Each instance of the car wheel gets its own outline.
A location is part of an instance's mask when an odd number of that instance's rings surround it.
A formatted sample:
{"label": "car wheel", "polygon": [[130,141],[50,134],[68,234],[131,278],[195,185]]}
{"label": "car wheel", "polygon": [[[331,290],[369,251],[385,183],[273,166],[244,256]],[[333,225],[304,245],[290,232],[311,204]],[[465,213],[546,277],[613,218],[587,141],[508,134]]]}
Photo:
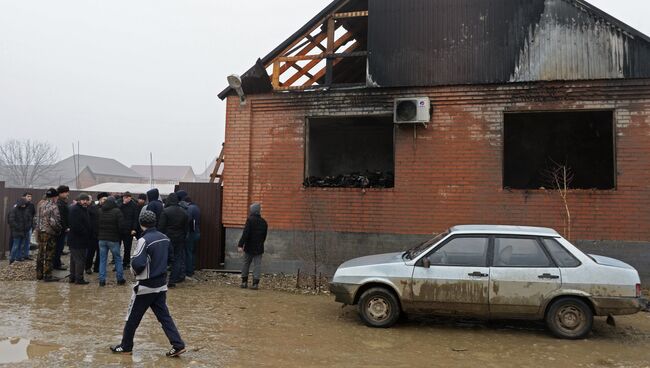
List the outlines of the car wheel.
{"label": "car wheel", "polygon": [[379,328],[388,328],[395,324],[398,320],[401,314],[401,310],[396,296],[390,291],[384,288],[376,287],[365,291],[361,296],[358,303],[359,313],[362,320],[367,326]]}
{"label": "car wheel", "polygon": [[593,322],[593,313],[590,307],[583,301],[577,298],[568,297],[559,299],[552,304],[548,310],[546,317],[546,323],[548,327],[555,336],[566,339],[580,339],[585,338],[592,328]]}

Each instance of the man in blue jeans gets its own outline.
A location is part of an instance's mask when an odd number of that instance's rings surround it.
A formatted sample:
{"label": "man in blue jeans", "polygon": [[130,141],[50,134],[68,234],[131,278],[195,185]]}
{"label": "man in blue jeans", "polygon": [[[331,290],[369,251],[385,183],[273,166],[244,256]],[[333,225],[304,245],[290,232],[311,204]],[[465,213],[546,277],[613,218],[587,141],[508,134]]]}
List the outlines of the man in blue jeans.
{"label": "man in blue jeans", "polygon": [[12,208],[9,213],[7,219],[11,233],[12,239],[12,244],[10,255],[10,264],[16,261],[23,261],[24,259],[22,251],[22,246],[26,235],[31,225],[31,218],[27,210],[26,201],[22,198],[20,198],[15,207]]}
{"label": "man in blue jeans", "polygon": [[156,216],[154,212],[146,210],[139,217],[139,222],[143,230],[142,237],[138,241],[131,263],[132,270],[137,280],[129,307],[121,344],[109,348],[115,354],[132,354],[135,333],[146,311],[151,308],[173,348],[165,354],[169,357],[176,357],[186,352],[186,347],[170,314],[166,303],[167,283],[167,264],[171,249],[170,239],[156,229]]}
{"label": "man in blue jeans", "polygon": [[126,282],[124,278],[122,261],[120,249],[120,240],[125,228],[124,219],[122,212],[118,207],[114,197],[109,197],[99,211],[99,223],[98,234],[100,258],[99,273],[99,286],[102,287],[106,285],[106,274],[108,251],[112,253],[115,264],[117,280],[117,285],[124,285]]}
{"label": "man in blue jeans", "polygon": [[26,208],[29,215],[30,227],[25,236],[22,247],[23,247],[22,252],[22,258],[25,260],[34,260],[29,256],[29,252],[31,244],[31,238],[32,234],[33,222],[35,215],[36,210],[34,205],[32,201],[33,197],[31,193],[28,192],[24,193],[22,198],[26,201]]}

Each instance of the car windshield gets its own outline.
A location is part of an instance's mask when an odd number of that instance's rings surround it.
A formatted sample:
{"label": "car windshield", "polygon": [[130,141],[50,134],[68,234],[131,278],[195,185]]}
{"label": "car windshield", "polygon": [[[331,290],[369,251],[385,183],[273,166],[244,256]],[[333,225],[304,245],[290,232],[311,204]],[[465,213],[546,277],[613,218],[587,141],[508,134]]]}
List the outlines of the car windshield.
{"label": "car windshield", "polygon": [[403,258],[408,259],[413,259],[429,248],[432,245],[440,241],[449,234],[449,230],[445,230],[447,231],[441,233],[437,235],[433,238],[425,241],[410,249],[403,254]]}

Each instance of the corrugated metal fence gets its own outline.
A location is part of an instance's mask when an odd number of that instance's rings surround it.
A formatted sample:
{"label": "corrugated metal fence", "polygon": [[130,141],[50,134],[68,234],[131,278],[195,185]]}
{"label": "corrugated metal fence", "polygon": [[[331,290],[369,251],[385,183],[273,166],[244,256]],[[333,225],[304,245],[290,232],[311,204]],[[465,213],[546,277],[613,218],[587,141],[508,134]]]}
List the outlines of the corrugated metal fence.
{"label": "corrugated metal fence", "polygon": [[[176,188],[186,190],[192,199],[201,208],[201,237],[198,248],[197,263],[198,269],[213,269],[220,268],[224,260],[224,244],[225,240],[221,217],[222,190],[220,184],[200,183],[181,183]],[[33,195],[35,206],[45,193],[46,189],[6,188],[4,182],[0,182],[0,211],[2,215],[2,221],[0,225],[0,259],[4,259],[10,248],[9,242],[10,232],[7,222],[7,215],[15,203],[26,191]],[[71,191],[70,198],[74,198],[84,191]],[[97,192],[85,192],[96,198]],[[166,197],[168,193],[160,193]]]}
{"label": "corrugated metal fence", "polygon": [[197,251],[197,269],[214,269],[221,268],[224,261],[225,251],[225,234],[222,224],[222,188],[220,184],[216,183],[181,183],[176,186],[176,190],[185,190],[194,203],[198,205],[201,211],[201,227],[200,225],[201,236]]}

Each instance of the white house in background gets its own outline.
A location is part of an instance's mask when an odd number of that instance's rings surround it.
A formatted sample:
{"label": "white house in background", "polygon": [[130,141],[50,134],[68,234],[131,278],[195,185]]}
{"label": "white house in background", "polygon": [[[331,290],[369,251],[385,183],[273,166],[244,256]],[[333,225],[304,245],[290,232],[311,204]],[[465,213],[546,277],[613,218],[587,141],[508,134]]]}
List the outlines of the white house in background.
{"label": "white house in background", "polygon": [[[154,184],[176,184],[180,182],[196,182],[196,176],[191,166],[155,165],[153,167]],[[151,165],[133,165],[129,168],[136,172],[149,183],[149,179],[151,178]]]}

